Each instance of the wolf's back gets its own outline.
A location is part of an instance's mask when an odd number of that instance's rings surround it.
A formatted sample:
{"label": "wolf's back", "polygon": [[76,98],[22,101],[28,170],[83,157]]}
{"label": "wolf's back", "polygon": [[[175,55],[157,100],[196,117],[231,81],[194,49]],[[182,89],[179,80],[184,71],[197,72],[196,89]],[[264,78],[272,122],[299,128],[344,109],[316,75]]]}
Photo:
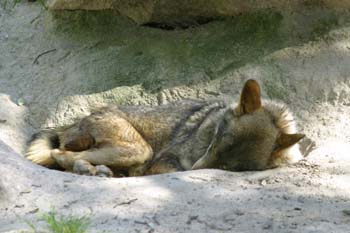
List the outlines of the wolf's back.
{"label": "wolf's back", "polygon": [[28,148],[26,155],[25,155],[28,159],[37,164],[45,166],[50,166],[55,164],[55,162],[51,157],[51,151],[54,149],[59,148],[60,141],[59,137],[60,131],[56,129],[47,129],[49,130],[44,130],[38,133],[33,135],[32,139]]}

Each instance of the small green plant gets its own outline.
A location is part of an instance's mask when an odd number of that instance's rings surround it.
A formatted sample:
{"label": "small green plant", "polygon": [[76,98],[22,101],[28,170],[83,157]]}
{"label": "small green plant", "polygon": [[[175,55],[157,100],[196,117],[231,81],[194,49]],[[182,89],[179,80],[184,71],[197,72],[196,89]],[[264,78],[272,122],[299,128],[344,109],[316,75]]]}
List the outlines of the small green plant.
{"label": "small green plant", "polygon": [[54,208],[52,208],[52,210],[48,213],[43,215],[43,220],[47,223],[49,228],[52,233],[83,233],[87,232],[87,230],[90,224],[90,219],[87,217],[77,217],[72,215],[66,216],[58,216]]}
{"label": "small green plant", "polygon": [[[44,231],[46,232],[57,233],[86,233],[88,228],[90,224],[90,220],[87,216],[82,217],[78,217],[71,215],[66,216],[60,215],[58,215],[55,209],[51,207],[51,211],[48,213],[44,214],[39,218],[44,221],[45,221],[47,225],[48,231]],[[27,220],[20,219],[23,221],[30,227],[31,231],[31,232],[35,233],[39,232],[36,226],[31,222]]]}

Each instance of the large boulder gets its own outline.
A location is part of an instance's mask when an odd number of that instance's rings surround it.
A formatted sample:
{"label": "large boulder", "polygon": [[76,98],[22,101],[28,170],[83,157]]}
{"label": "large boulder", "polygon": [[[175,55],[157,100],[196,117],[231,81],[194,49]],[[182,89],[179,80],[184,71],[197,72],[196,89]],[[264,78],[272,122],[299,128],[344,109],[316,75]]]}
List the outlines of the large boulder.
{"label": "large boulder", "polygon": [[254,11],[267,8],[283,10],[288,9],[295,9],[312,6],[338,8],[342,9],[350,7],[350,1],[334,0],[296,0],[292,1],[284,0],[260,0],[258,5],[255,0],[182,0],[178,1],[168,0],[48,0],[48,7],[53,10],[76,10],[80,9],[89,10],[115,10],[121,14],[130,18],[139,24],[154,23],[191,23],[218,17],[232,16],[241,13]]}

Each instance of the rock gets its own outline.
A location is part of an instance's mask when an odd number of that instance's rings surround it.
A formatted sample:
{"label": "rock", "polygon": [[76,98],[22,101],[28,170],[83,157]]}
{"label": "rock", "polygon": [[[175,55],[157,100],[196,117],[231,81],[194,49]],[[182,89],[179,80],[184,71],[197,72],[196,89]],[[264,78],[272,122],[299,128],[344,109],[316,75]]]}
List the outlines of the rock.
{"label": "rock", "polygon": [[180,24],[194,24],[209,19],[236,15],[242,13],[271,8],[282,10],[300,9],[307,6],[339,8],[340,9],[350,8],[350,4],[348,1],[336,0],[312,0],[308,1],[302,0],[296,0],[292,1],[284,0],[260,0],[258,5],[256,1],[234,0],[181,0],[179,1],[167,0],[83,0],[49,0],[48,5],[51,10],[101,10],[117,10],[119,14],[126,16],[130,18],[139,24],[155,23]]}

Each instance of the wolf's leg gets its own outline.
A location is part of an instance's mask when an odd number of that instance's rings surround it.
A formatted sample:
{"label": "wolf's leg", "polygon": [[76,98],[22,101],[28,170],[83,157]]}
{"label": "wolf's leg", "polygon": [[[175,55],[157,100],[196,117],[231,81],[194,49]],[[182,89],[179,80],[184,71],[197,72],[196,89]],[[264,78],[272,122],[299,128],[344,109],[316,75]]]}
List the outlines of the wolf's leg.
{"label": "wolf's leg", "polygon": [[[59,150],[53,150],[51,156],[57,161],[60,166],[69,170],[74,166],[74,161],[81,159],[86,161],[94,165],[104,165],[113,168],[129,168],[133,166],[142,164],[146,161],[151,159],[153,155],[153,151],[151,147],[144,139],[140,133],[125,119],[119,116],[118,112],[103,111],[84,118],[79,124],[79,130],[83,133],[67,133],[67,142],[71,142],[72,146],[72,149],[64,150],[64,147]],[[76,144],[86,144],[90,146],[85,150],[76,150]],[[91,135],[92,141],[91,139],[85,135]],[[85,142],[93,142],[93,145]],[[79,149],[85,147],[77,147]]]}
{"label": "wolf's leg", "polygon": [[62,151],[57,149],[52,151],[51,155],[56,161],[59,165],[66,169],[71,170],[73,167],[76,160],[84,160],[92,164],[97,165],[104,165],[112,167],[122,167],[127,168],[144,163],[147,160],[151,159],[153,153],[151,147],[147,145],[143,145],[138,143],[124,143],[123,145],[115,146],[108,146],[100,148],[96,148],[84,151],[78,152],[66,151]]}

